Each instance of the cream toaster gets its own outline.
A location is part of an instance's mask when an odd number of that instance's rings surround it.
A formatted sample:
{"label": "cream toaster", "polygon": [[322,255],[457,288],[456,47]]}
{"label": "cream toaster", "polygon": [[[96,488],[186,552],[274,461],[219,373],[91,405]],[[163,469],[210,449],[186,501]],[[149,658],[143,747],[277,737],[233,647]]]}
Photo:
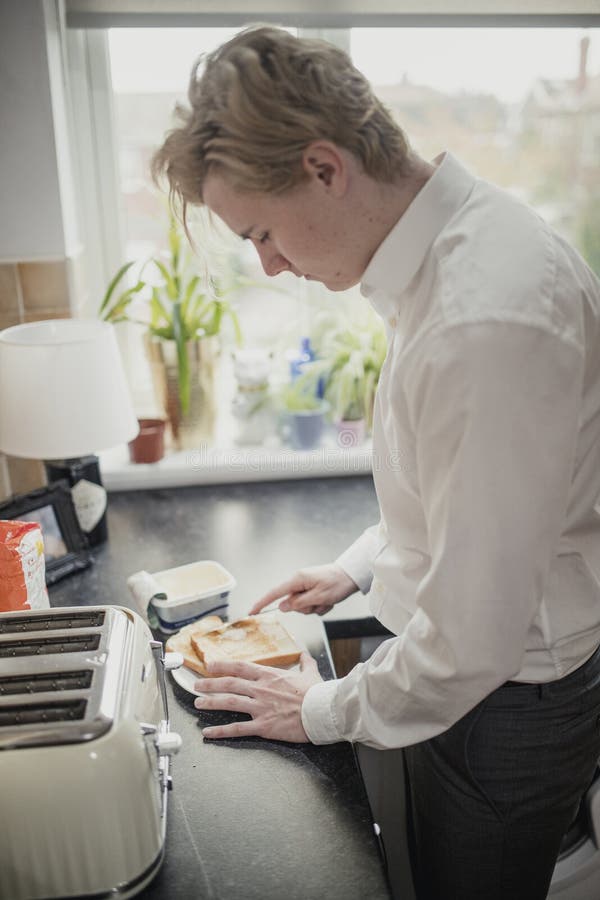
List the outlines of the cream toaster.
{"label": "cream toaster", "polygon": [[178,654],[163,654],[162,644],[156,641],[140,616],[120,606],[44,609],[0,614],[0,803],[3,825],[0,847],[0,897],[4,900],[35,900],[39,898],[132,897],[147,885],[161,864],[164,850],[167,792],[171,785],[170,756],[180,748],[180,736],[170,732],[164,671],[182,664]]}

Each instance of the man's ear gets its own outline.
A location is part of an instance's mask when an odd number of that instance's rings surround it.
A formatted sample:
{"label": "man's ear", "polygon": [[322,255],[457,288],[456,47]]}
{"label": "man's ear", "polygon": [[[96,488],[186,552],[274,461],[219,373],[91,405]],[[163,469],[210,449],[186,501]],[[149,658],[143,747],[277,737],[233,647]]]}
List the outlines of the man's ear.
{"label": "man's ear", "polygon": [[328,191],[336,196],[342,195],[346,189],[348,177],[348,163],[342,151],[334,143],[327,141],[314,141],[304,149],[302,160],[303,168],[310,178],[314,179]]}

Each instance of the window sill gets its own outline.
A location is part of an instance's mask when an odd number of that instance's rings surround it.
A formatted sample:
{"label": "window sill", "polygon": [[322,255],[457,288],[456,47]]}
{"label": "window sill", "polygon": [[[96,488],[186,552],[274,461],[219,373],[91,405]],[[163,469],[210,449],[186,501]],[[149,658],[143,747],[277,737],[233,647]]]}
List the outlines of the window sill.
{"label": "window sill", "polygon": [[372,470],[372,448],[370,442],[356,447],[323,446],[314,450],[300,451],[282,447],[240,447],[236,448],[206,447],[173,453],[154,464],[134,464],[129,461],[127,447],[122,446],[100,454],[101,471],[104,485],[108,491],[152,489],[194,485],[254,482],[370,474]]}

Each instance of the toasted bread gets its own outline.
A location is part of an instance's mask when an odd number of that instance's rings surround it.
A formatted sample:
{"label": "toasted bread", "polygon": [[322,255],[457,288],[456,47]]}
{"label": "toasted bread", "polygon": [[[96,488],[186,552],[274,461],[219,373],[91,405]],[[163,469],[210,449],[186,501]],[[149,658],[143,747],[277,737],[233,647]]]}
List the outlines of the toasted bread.
{"label": "toasted bread", "polygon": [[204,633],[196,631],[191,634],[191,644],[201,665],[216,661],[242,661],[281,667],[296,663],[302,653],[292,638],[279,621],[264,615],[258,615],[244,618]]}
{"label": "toasted bread", "polygon": [[211,615],[203,618],[184,627],[176,634],[169,637],[164,648],[169,652],[177,652],[182,654],[184,658],[184,665],[188,668],[202,675],[206,675],[206,669],[194,650],[191,641],[192,634],[196,634],[200,635],[223,625],[222,619],[218,616]]}

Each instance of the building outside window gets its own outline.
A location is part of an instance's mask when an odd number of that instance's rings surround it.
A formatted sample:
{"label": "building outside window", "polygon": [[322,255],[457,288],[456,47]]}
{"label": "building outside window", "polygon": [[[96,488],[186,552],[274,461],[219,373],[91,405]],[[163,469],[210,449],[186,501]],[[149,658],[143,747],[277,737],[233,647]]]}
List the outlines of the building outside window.
{"label": "building outside window", "polygon": [[[407,131],[417,151],[429,159],[447,147],[478,174],[521,196],[578,246],[600,272],[600,249],[588,246],[594,210],[600,208],[600,29],[522,28],[355,28],[339,33],[338,43],[347,42],[355,63],[371,81],[377,93]],[[150,156],[170,126],[175,103],[183,102],[193,59],[236,34],[236,29],[111,29],[108,34],[115,105],[120,177],[126,233],[125,257],[143,255],[165,244],[165,203],[150,182],[148,168]]]}
{"label": "building outside window", "polygon": [[[600,274],[600,29],[552,28],[427,28],[353,28],[326,32],[326,37],[347,49],[410,138],[416,151],[429,160],[447,148],[476,173],[502,186],[532,206],[579,249],[593,269]],[[152,154],[172,125],[175,104],[185,103],[187,83],[193,60],[235,34],[236,28],[120,28],[107,31],[123,237],[122,260],[142,260],[166,249],[168,217],[166,197],[151,183],[148,166]],[[192,226],[201,253],[219,268],[241,274],[247,286],[236,292],[235,301],[247,346],[270,352],[276,379],[287,378],[288,357],[303,336],[318,334],[328,316],[340,314],[348,320],[370,314],[357,288],[342,295],[329,293],[324,287],[297,280],[288,272],[269,280],[261,270],[257,255],[249,243],[199,222]],[[130,344],[139,396],[150,388],[139,373],[143,368],[142,355]],[[221,404],[231,404],[236,385],[230,373],[223,377]]]}

